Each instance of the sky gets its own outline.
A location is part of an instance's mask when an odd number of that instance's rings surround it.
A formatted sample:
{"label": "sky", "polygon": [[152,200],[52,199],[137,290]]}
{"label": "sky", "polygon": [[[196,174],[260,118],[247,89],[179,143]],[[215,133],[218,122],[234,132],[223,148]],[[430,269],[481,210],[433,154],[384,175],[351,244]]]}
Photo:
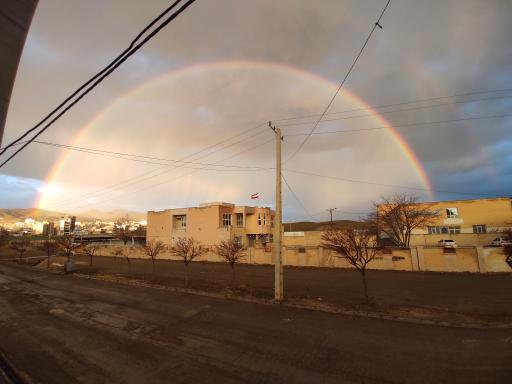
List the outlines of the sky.
{"label": "sky", "polygon": [[[274,137],[266,122],[271,120],[282,129],[284,170],[283,199],[285,218],[297,220],[323,220],[329,217],[326,208],[337,207],[335,218],[355,219],[364,215],[380,197],[403,191],[422,200],[456,199],[512,195],[512,115],[512,71],[511,67],[512,3],[508,1],[428,1],[392,0],[381,22],[343,88],[317,129],[297,155],[289,159],[329,102],[387,1],[227,0],[198,0],[38,139],[45,142],[142,156],[135,161],[34,143],[0,171],[0,205],[5,208],[40,207],[54,210],[77,212],[118,208],[141,211],[196,205],[213,200],[243,204],[274,205]],[[111,0],[107,1],[43,0],[38,5],[20,63],[5,128],[4,144],[35,124],[73,90],[115,57],[148,22],[170,4],[165,1]],[[380,118],[367,107],[379,106]],[[250,200],[250,194],[260,193],[259,201]],[[390,123],[396,133],[382,127]],[[177,164],[167,160],[189,161]]]}

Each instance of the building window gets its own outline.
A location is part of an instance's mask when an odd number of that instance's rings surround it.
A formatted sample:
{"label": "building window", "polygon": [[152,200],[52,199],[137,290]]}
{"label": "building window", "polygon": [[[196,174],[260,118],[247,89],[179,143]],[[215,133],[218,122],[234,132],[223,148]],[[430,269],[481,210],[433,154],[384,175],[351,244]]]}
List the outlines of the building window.
{"label": "building window", "polygon": [[187,219],[186,215],[177,215],[173,217],[175,217],[175,222],[177,230],[178,229],[182,229],[186,228],[187,220],[185,219]]}
{"label": "building window", "polygon": [[234,243],[239,245],[243,245],[243,241],[242,236],[235,236],[234,239]]}
{"label": "building window", "polygon": [[262,224],[262,220],[261,215],[262,214],[258,213],[258,225],[261,226]]}
{"label": "building window", "polygon": [[458,216],[458,209],[456,208],[446,208],[446,214],[448,218],[457,218]]}
{"label": "building window", "polygon": [[428,229],[428,234],[441,234],[441,227],[437,226],[429,226]]}
{"label": "building window", "polygon": [[263,217],[263,225],[266,226],[266,215],[264,212]]}
{"label": "building window", "polygon": [[451,234],[460,234],[460,226],[448,226],[448,233]]}
{"label": "building window", "polygon": [[243,214],[241,213],[237,213],[236,216],[236,225],[239,227],[243,227]]}
{"label": "building window", "polygon": [[486,233],[487,231],[486,225],[480,224],[476,225],[473,225],[473,232],[476,233]]}
{"label": "building window", "polygon": [[231,226],[231,214],[227,213],[224,213],[223,216],[223,226],[226,227]]}

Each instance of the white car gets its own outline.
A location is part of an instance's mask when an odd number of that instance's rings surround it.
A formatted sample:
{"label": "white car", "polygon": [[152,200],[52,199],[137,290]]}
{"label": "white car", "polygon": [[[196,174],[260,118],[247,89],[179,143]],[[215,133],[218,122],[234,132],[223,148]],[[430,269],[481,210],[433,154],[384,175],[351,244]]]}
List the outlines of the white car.
{"label": "white car", "polygon": [[512,240],[506,239],[502,237],[498,237],[494,239],[491,244],[493,246],[499,246],[512,245]]}
{"label": "white car", "polygon": [[457,245],[455,241],[450,239],[442,239],[444,240],[440,240],[439,243],[443,248],[457,248]]}

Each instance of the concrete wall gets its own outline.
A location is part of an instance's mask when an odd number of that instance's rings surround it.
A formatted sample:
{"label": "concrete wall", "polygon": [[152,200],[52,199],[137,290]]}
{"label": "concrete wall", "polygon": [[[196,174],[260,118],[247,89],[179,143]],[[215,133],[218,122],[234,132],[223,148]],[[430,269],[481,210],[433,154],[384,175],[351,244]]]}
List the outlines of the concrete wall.
{"label": "concrete wall", "polygon": [[165,244],[170,245],[171,241],[172,223],[172,216],[170,210],[158,212],[148,212],[147,221],[147,230],[146,235],[147,241],[161,241]]}
{"label": "concrete wall", "polygon": [[[477,273],[500,272],[512,272],[512,268],[508,265],[502,248],[494,248],[472,247],[456,249],[455,253],[447,253],[441,248],[429,248],[417,247],[409,249],[389,249],[379,255],[368,265],[368,269],[387,270],[447,272],[468,272]],[[284,265],[291,266],[341,268],[352,268],[346,259],[340,257],[335,253],[320,247],[311,246],[300,249],[292,247],[286,247],[282,258]],[[273,249],[268,252],[262,247],[248,248],[244,263],[257,264],[273,264],[275,260]],[[128,256],[134,258],[147,258],[142,246],[128,246],[115,245],[111,246],[104,246],[98,254],[102,256],[113,256],[115,249],[122,247]],[[212,249],[210,251],[195,261],[224,262]],[[166,251],[158,255],[158,259],[181,260]]]}
{"label": "concrete wall", "polygon": [[437,246],[439,241],[443,239],[451,239],[455,241],[458,246],[481,246],[490,245],[493,240],[501,234],[494,232],[490,233],[477,234],[473,233],[449,234],[412,234],[410,246]]}
{"label": "concrete wall", "polygon": [[447,253],[441,248],[424,248],[425,266],[425,270],[430,271],[457,272],[480,272],[477,251],[475,247],[469,248],[458,248],[455,253]]}

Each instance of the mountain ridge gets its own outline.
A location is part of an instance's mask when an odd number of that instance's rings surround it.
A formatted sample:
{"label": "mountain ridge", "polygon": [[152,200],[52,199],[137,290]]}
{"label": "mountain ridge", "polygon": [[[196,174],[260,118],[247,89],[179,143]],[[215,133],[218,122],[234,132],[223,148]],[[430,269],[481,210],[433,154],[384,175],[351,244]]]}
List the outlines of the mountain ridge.
{"label": "mountain ridge", "polygon": [[102,211],[94,209],[87,211],[75,213],[48,210],[36,208],[0,208],[0,225],[3,221],[4,223],[22,221],[26,218],[32,218],[39,221],[43,220],[52,221],[58,220],[63,216],[76,216],[78,221],[91,221],[95,220],[110,221],[114,221],[118,219],[127,217],[132,220],[137,221],[146,220],[146,212],[141,212],[118,209],[109,211]]}

